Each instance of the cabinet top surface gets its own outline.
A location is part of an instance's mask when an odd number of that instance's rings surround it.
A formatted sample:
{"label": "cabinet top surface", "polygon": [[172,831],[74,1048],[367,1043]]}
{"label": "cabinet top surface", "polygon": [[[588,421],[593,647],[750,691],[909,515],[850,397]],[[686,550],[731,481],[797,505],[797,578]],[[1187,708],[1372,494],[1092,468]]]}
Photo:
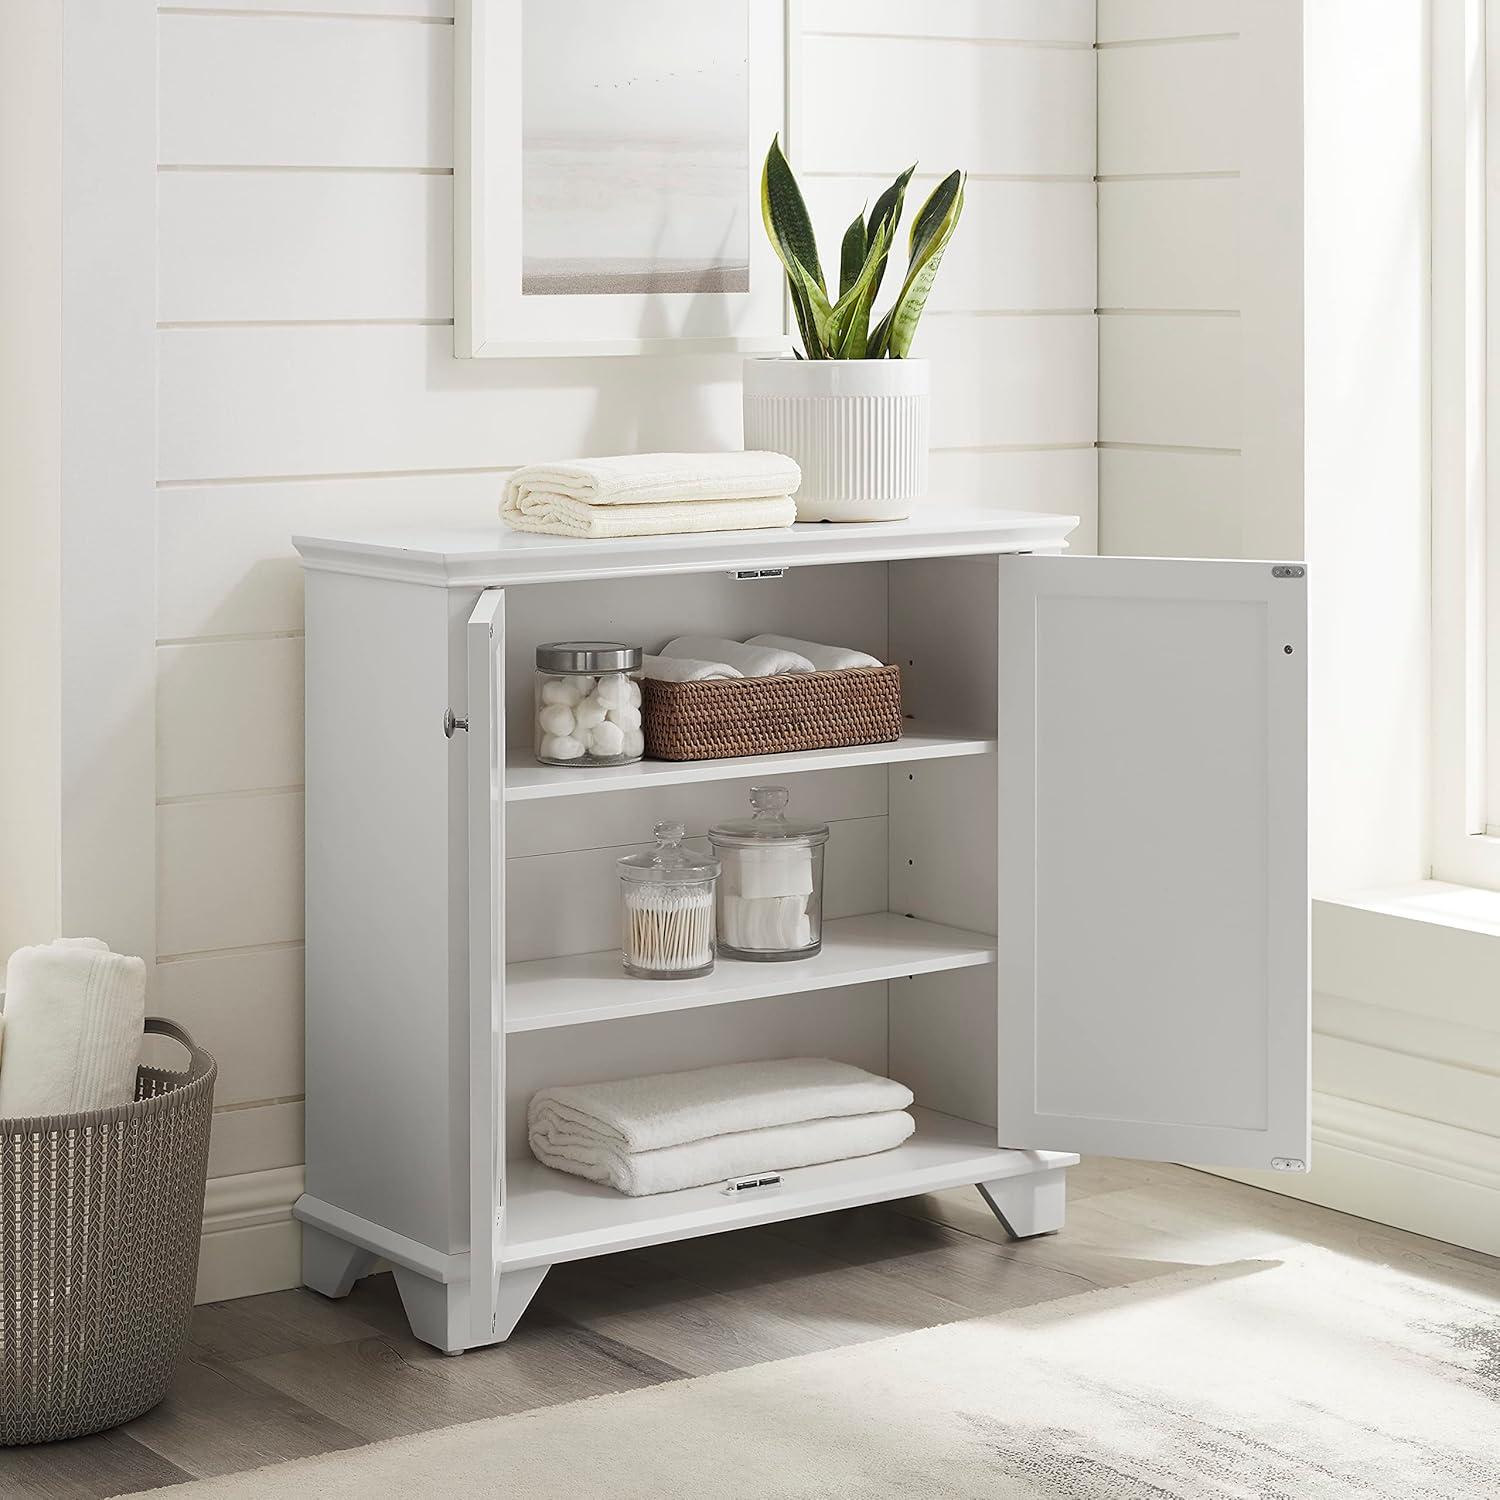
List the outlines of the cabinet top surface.
{"label": "cabinet top surface", "polygon": [[499,523],[456,529],[414,527],[292,537],[306,569],[358,574],[444,587],[469,587],[692,571],[821,564],[917,557],[1062,549],[1078,517],[924,502],[913,519],[897,522],[850,524],[798,524],[789,528],[652,537],[593,539],[535,535],[510,531]]}

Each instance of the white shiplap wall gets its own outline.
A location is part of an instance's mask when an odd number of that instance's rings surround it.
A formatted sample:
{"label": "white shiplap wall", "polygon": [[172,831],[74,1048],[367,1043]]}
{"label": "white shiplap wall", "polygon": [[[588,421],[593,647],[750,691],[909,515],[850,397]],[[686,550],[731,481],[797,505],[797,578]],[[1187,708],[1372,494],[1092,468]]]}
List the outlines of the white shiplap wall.
{"label": "white shiplap wall", "polygon": [[1243,513],[1240,243],[1241,237],[1239,0],[1098,0],[1099,126],[1100,549],[1115,554],[1230,556],[1240,554]]}
{"label": "white shiplap wall", "polygon": [[[301,589],[288,535],[353,523],[488,516],[507,467],[557,453],[739,445],[738,363],[730,358],[462,362],[451,358],[452,5],[441,0],[202,0],[159,10],[160,67],[157,718],[159,1005],[191,1025],[221,1062],[202,1295],[220,1297],[294,1282],[296,1233],[286,1215],[301,1159]],[[804,0],[802,143],[793,149],[827,236],[914,156],[927,172],[915,192],[956,164],[971,171],[966,222],[949,255],[919,340],[935,367],[933,486],[1010,506],[1083,513],[1075,547],[1094,548],[1098,366],[1096,306],[1094,0]]]}

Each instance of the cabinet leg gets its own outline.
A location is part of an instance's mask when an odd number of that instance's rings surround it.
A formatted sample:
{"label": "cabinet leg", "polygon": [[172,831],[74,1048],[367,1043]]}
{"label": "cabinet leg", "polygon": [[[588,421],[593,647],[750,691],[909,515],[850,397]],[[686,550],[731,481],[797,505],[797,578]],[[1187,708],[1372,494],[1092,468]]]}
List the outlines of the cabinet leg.
{"label": "cabinet leg", "polygon": [[492,1331],[487,1337],[476,1337],[472,1324],[468,1283],[440,1283],[405,1267],[393,1268],[397,1285],[413,1336],[451,1355],[479,1345],[507,1341],[550,1267],[543,1265],[502,1274],[498,1289],[496,1315]]}
{"label": "cabinet leg", "polygon": [[398,1290],[413,1336],[448,1354],[459,1354],[472,1345],[467,1282],[442,1283],[403,1266],[394,1266],[393,1271]]}
{"label": "cabinet leg", "polygon": [[540,1286],[550,1267],[546,1264],[515,1271],[503,1272],[499,1283],[495,1331],[495,1342],[502,1342],[508,1339]]}
{"label": "cabinet leg", "polygon": [[340,1239],[310,1224],[302,1224],[302,1277],[304,1285],[330,1298],[342,1298],[348,1296],[357,1280],[369,1274],[378,1258],[374,1253]]}
{"label": "cabinet leg", "polygon": [[1064,1225],[1066,1201],[1066,1167],[1058,1167],[1030,1175],[979,1183],[978,1189],[1008,1235],[1017,1240],[1060,1231]]}

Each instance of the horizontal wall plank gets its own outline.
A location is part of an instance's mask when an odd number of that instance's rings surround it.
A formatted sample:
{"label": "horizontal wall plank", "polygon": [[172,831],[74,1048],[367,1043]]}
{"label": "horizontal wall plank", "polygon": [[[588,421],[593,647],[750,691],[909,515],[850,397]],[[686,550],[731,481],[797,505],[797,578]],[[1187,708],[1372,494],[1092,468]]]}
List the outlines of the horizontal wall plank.
{"label": "horizontal wall plank", "polygon": [[1239,169],[1241,100],[1239,43],[1229,40],[1101,50],[1098,54],[1099,170],[1100,175],[1226,171]]}
{"label": "horizontal wall plank", "polygon": [[454,0],[190,0],[179,6],[165,0],[158,8],[164,12],[180,9],[222,11],[248,11],[268,14],[333,14],[363,17],[387,17],[399,19],[452,19],[455,12]]}
{"label": "horizontal wall plank", "polygon": [[452,166],[452,92],[454,27],[363,22],[338,18],[211,16],[165,13],[159,20],[159,161],[170,164],[290,165],[447,168]]}
{"label": "horizontal wall plank", "polygon": [[1183,309],[1232,309],[1240,307],[1241,184],[1238,178],[1103,182],[1098,189],[1099,307],[1110,308]]}
{"label": "horizontal wall plank", "polygon": [[295,534],[330,533],[351,527],[488,525],[495,519],[504,475],[492,473],[460,473],[257,484],[189,486],[158,491],[158,637],[163,640],[299,629],[303,626],[302,571],[290,539]]}
{"label": "horizontal wall plank", "polygon": [[1090,442],[1095,438],[1098,353],[1095,317],[1087,316],[988,317],[928,317],[919,327],[913,353],[932,362],[931,442],[939,447]]}
{"label": "horizontal wall plank", "polygon": [[170,480],[495,467],[575,454],[738,447],[741,441],[740,360],[733,356],[690,356],[642,359],[460,360],[453,357],[451,327],[345,325],[169,330],[160,334],[159,478]]}
{"label": "horizontal wall plank", "polygon": [[157,774],[158,795],[167,798],[300,785],[303,772],[303,641],[298,637],[158,647]]}
{"label": "horizontal wall plank", "polygon": [[897,171],[913,160],[940,174],[959,166],[977,174],[1093,174],[1095,153],[1093,49],[1020,49],[1000,47],[958,47],[944,41],[811,36],[802,47],[803,88],[793,156],[799,170],[836,172]]}
{"label": "horizontal wall plank", "polygon": [[1241,0],[1097,0],[1097,39],[1101,44],[1192,36],[1219,35],[1239,31]]}
{"label": "horizontal wall plank", "polygon": [[158,317],[165,321],[315,320],[452,318],[452,177],[421,174],[269,172],[167,172],[159,177]]}
{"label": "horizontal wall plank", "polygon": [[1094,0],[925,0],[919,7],[908,0],[802,0],[801,17],[804,32],[879,33],[899,35],[1090,44],[1094,41]]}
{"label": "horizontal wall plank", "polygon": [[[929,311],[970,311],[1035,309],[1091,309],[1095,304],[1095,196],[1092,182],[1016,182],[971,180],[967,186],[962,221],[945,255],[928,303]],[[843,230],[858,211],[867,211],[886,183],[874,177],[809,178],[803,185],[826,261],[833,263]],[[921,174],[909,186],[901,239],[888,270],[879,307],[893,297],[906,263],[905,233],[939,178]]]}
{"label": "horizontal wall plank", "polygon": [[304,1108],[300,1100],[251,1108],[216,1111],[213,1120],[209,1165],[209,1177],[221,1177],[298,1165],[304,1161]]}
{"label": "horizontal wall plank", "polygon": [[296,946],[175,961],[157,966],[154,1003],[160,1012],[182,1023],[219,1063],[214,1101],[220,1106],[300,1096],[304,1088],[303,1045],[303,949]]}
{"label": "horizontal wall plank", "polygon": [[158,950],[169,955],[297,940],[303,936],[303,798],[299,792],[174,804],[158,807]]}
{"label": "horizontal wall plank", "polygon": [[1243,380],[1240,320],[1234,317],[1142,316],[1103,317],[1098,320],[1101,379],[1098,433],[1100,441],[1225,448],[1241,446]]}
{"label": "horizontal wall plank", "polygon": [[1051,514],[1079,515],[1081,525],[1068,537],[1069,550],[1089,554],[1098,548],[1098,455],[1092,445],[1084,448],[1028,452],[968,450],[934,450],[930,456],[929,495],[934,499],[984,508],[1039,511]]}
{"label": "horizontal wall plank", "polygon": [[1246,555],[1242,461],[1238,455],[1190,454],[1104,449],[1099,452],[1099,551],[1106,555],[1234,558]]}

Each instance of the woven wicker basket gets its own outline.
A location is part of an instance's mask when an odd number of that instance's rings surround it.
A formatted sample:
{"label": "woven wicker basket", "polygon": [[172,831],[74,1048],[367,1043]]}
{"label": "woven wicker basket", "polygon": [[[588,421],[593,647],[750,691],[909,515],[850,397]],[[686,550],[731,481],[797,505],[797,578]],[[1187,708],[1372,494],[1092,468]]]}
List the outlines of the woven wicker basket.
{"label": "woven wicker basket", "polygon": [[891,742],[902,734],[900,667],[895,665],[764,677],[683,682],[647,680],[643,683],[643,723],[646,755],[669,761],[704,760]]}
{"label": "woven wicker basket", "polygon": [[187,1333],[194,1300],[216,1064],[178,1025],[150,1017],[145,1032],[174,1038],[191,1052],[184,1073],[143,1066],[138,1071],[135,1103],[107,1110],[0,1121],[0,1444],[11,1445],[70,1438],[118,1425],[157,1405],[169,1389]]}

